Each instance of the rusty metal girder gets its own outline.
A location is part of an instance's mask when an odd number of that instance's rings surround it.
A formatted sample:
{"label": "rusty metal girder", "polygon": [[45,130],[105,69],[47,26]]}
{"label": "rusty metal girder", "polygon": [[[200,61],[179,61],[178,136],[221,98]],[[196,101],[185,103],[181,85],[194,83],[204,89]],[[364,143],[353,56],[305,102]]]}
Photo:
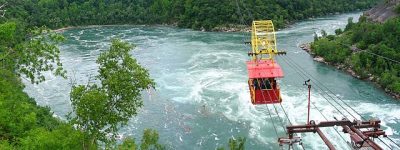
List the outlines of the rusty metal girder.
{"label": "rusty metal girder", "polygon": [[[342,120],[338,120],[336,121],[326,121],[315,124],[297,125],[287,126],[287,131],[289,135],[289,138],[280,138],[278,141],[282,144],[288,144],[292,146],[293,142],[286,142],[291,140],[295,138],[294,135],[296,133],[310,133],[308,132],[318,133],[318,134],[330,150],[334,150],[335,148],[334,146],[319,128],[324,127],[328,127],[341,126],[344,133],[349,133],[352,142],[355,146],[360,147],[365,147],[365,146],[373,148],[375,150],[383,150],[380,146],[369,138],[377,138],[381,136],[387,137],[384,131],[380,129],[380,125],[381,121],[379,120],[360,121],[354,120],[356,121]],[[359,129],[373,129],[368,131],[362,131]]]}
{"label": "rusty metal girder", "polygon": [[330,150],[335,150],[335,147],[333,145],[328,139],[322,132],[319,128],[316,128],[316,130],[319,135],[324,142],[328,147]]}

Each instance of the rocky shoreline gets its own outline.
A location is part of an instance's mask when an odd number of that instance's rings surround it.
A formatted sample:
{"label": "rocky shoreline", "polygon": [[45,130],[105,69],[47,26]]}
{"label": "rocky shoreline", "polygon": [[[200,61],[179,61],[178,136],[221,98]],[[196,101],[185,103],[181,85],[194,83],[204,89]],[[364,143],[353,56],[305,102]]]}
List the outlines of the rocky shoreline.
{"label": "rocky shoreline", "polygon": [[341,70],[349,74],[355,78],[362,80],[368,81],[373,83],[378,87],[382,89],[389,95],[394,98],[398,100],[400,100],[400,93],[396,93],[386,88],[384,88],[376,81],[380,78],[378,78],[369,73],[367,78],[363,78],[354,71],[351,66],[348,66],[344,64],[335,64],[325,61],[326,60],[322,57],[320,56],[316,56],[313,52],[312,54],[311,44],[309,43],[305,43],[303,44],[302,44],[298,47],[305,51],[312,56],[313,56],[313,60],[318,62],[321,63],[332,66],[339,70]]}
{"label": "rocky shoreline", "polygon": [[81,28],[90,28],[103,27],[120,26],[159,26],[172,27],[176,27],[178,26],[174,24],[168,25],[170,24],[165,24],[149,25],[143,25],[137,24],[139,25],[129,24],[117,24],[113,25],[91,25],[75,26],[68,26],[56,29],[51,30],[58,33],[60,33],[70,29]]}
{"label": "rocky shoreline", "polygon": [[[251,32],[252,29],[248,26],[242,25],[236,25],[230,24],[232,25],[223,26],[219,26],[215,27],[210,31],[215,32]],[[202,31],[204,31],[203,29]]]}

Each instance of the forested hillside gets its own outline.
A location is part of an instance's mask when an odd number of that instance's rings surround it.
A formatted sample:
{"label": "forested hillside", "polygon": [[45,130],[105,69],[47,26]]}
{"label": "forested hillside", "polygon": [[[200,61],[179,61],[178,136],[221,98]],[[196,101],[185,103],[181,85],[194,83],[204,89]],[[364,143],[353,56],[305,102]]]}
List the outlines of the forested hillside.
{"label": "forested hillside", "polygon": [[[74,129],[72,125],[53,117],[49,108],[37,106],[35,100],[31,98],[23,92],[24,86],[21,81],[21,79],[32,81],[32,83],[39,83],[46,79],[42,76],[42,72],[47,71],[52,71],[56,74],[63,76],[64,71],[61,69],[55,69],[62,65],[52,65],[59,61],[59,51],[55,45],[63,38],[54,34],[49,31],[42,28],[32,29],[32,32],[28,32],[15,22],[9,22],[0,24],[0,150],[17,149],[80,149],[85,141],[84,133],[78,130]],[[48,35],[42,35],[45,31]]]}
{"label": "forested hillside", "polygon": [[243,24],[240,20],[244,20],[245,24],[249,24],[254,19],[272,19],[276,26],[280,28],[289,23],[298,20],[339,12],[346,12],[368,8],[375,4],[378,0],[273,0],[221,0],[217,1],[213,0],[0,0],[0,4],[6,2],[8,11],[5,15],[6,19],[16,18],[20,20],[25,20],[27,25],[32,26],[40,26],[45,25],[53,29],[68,26],[93,25],[120,24],[176,24],[180,27],[210,30],[217,26],[226,26],[232,24]]}
{"label": "forested hillside", "polygon": [[400,98],[400,45],[400,18],[395,18],[387,20],[384,24],[368,21],[366,17],[361,17],[358,23],[354,23],[350,20],[343,33],[340,29],[336,30],[336,36],[332,35],[324,36],[321,38],[316,38],[316,41],[311,46],[313,54],[314,53],[318,56],[324,57],[326,61],[338,65],[343,65],[348,69],[353,70],[360,78],[374,81],[378,83],[390,93],[394,95],[395,97]]}

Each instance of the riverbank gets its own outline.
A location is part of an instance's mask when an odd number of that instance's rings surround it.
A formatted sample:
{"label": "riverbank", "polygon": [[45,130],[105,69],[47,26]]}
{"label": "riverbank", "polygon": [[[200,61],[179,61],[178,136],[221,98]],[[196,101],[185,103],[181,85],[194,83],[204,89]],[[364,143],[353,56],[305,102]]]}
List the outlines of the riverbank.
{"label": "riverbank", "polygon": [[[52,30],[55,32],[63,32],[66,30],[78,28],[88,28],[101,27],[122,26],[146,26],[155,27],[164,26],[169,27],[180,28],[182,27],[178,27],[178,22],[173,22],[175,23],[161,24],[121,24],[101,25],[92,25],[72,26],[68,26]],[[251,24],[247,25],[241,24],[226,24],[224,25],[220,25],[215,27],[210,30],[206,30],[203,26],[199,29],[192,29],[193,30],[205,32],[250,32],[252,31]],[[318,17],[309,17],[311,18],[301,20],[291,21],[286,21],[283,26],[279,27],[275,26],[275,31],[277,31],[288,28],[289,27],[296,23],[307,20],[311,20],[316,18]],[[340,15],[344,13],[336,12],[334,13],[330,13],[324,16]],[[360,11],[359,9],[355,12]],[[185,28],[187,29],[191,29],[192,28]]]}
{"label": "riverbank", "polygon": [[311,43],[305,43],[303,44],[302,44],[298,47],[300,48],[312,56],[314,61],[325,64],[331,66],[332,66],[339,70],[343,71],[347,73],[355,78],[373,83],[373,84],[382,89],[390,96],[398,100],[400,100],[400,93],[397,93],[392,91],[387,88],[382,87],[378,82],[379,78],[371,74],[367,74],[367,77],[361,77],[361,75],[357,74],[352,67],[344,63],[333,63],[326,61],[323,57],[315,55],[316,54],[312,52]]}
{"label": "riverbank", "polygon": [[[215,27],[210,31],[214,32],[251,32],[251,30],[252,30],[250,26],[244,25],[239,25],[232,24],[224,26],[219,26]],[[206,30],[201,30],[204,31]]]}
{"label": "riverbank", "polygon": [[[91,28],[102,27],[121,26],[149,26],[160,27],[158,26],[175,27],[173,28],[179,27],[175,24],[166,24],[148,25],[141,25],[127,24],[121,25],[115,24],[117,25],[96,25],[78,26],[69,26],[61,28],[55,29],[52,31],[59,33],[63,32],[66,30],[78,28]],[[251,32],[251,27],[242,25],[235,25],[231,24],[233,25],[221,26],[219,26],[212,29],[211,32]],[[207,32],[207,31],[203,28],[198,31]]]}
{"label": "riverbank", "polygon": [[171,24],[165,24],[149,25],[143,25],[137,24],[139,25],[129,24],[116,24],[114,25],[91,25],[75,26],[68,26],[61,28],[51,30],[58,33],[59,33],[63,32],[67,30],[79,28],[88,28],[105,27],[122,26],[152,26],[156,27],[160,26],[173,27],[177,27],[177,25],[173,24],[169,25]]}

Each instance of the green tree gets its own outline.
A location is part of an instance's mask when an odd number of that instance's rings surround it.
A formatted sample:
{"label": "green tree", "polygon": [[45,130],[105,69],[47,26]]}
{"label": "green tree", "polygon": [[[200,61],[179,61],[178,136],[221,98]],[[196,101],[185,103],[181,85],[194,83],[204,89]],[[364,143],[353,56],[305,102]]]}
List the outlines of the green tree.
{"label": "green tree", "polygon": [[319,37],[317,33],[315,31],[313,35],[314,35],[314,42],[318,41],[319,39]]}
{"label": "green tree", "polygon": [[353,22],[353,18],[351,17],[348,18],[348,23],[345,28],[345,31],[349,30],[353,27],[354,23]]}
{"label": "green tree", "polygon": [[321,30],[321,34],[322,38],[328,37],[326,36],[328,35],[327,32],[325,30]]}
{"label": "green tree", "polygon": [[336,29],[335,32],[336,35],[339,35],[343,33],[342,29],[338,28],[340,29]]}
{"label": "green tree", "polygon": [[44,81],[45,79],[43,72],[52,71],[56,75],[60,76],[65,77],[66,71],[62,67],[59,57],[60,52],[57,45],[64,40],[64,37],[44,27],[38,28],[34,28],[29,32],[28,36],[28,40],[24,41],[24,42],[19,39],[19,35],[21,31],[17,30],[17,24],[14,22],[8,22],[0,25],[0,62],[2,67],[10,69],[15,70],[17,74],[26,76],[32,83],[39,83]]}
{"label": "green tree", "polygon": [[37,106],[34,100],[25,93],[23,91],[24,86],[14,72],[0,68],[0,135],[1,139],[0,145],[0,149],[7,149],[7,147],[14,147],[11,149],[81,149],[81,146],[85,140],[81,131],[75,129],[70,125],[63,122],[52,116],[53,115],[48,107]]}
{"label": "green tree", "polygon": [[[95,78],[101,83],[95,84],[73,86],[70,95],[70,97],[75,115],[71,120],[73,124],[77,124],[80,129],[86,131],[91,142],[87,143],[86,147],[89,148],[97,143],[97,140],[104,142],[107,144],[114,142],[118,128],[126,124],[129,119],[137,114],[137,110],[144,104],[141,98],[141,91],[149,88],[154,87],[155,83],[150,79],[148,71],[140,66],[135,59],[130,56],[129,53],[133,47],[127,43],[117,39],[113,39],[110,50],[103,53],[98,57],[97,62],[99,65],[99,75]],[[106,137],[107,134],[111,134],[111,138]]]}
{"label": "green tree", "polygon": [[395,10],[399,15],[400,13],[400,5],[397,5]]}
{"label": "green tree", "polygon": [[398,70],[400,70],[400,65],[392,60],[400,60],[400,37],[400,17],[390,19],[383,23],[377,23],[368,21],[365,17],[360,17],[360,22],[354,23],[350,17],[349,22],[344,32],[338,36],[330,35],[325,38],[322,38],[314,41],[311,45],[312,50],[316,55],[324,57],[326,61],[336,64],[339,63],[353,69],[358,76],[363,79],[371,77],[387,90],[396,93],[400,93],[399,82],[400,84],[400,74]]}
{"label": "green tree", "polygon": [[[228,143],[229,149],[230,150],[243,150],[245,149],[245,145],[244,145],[246,141],[246,138],[240,137],[238,139],[232,138],[230,138]],[[225,150],[223,149],[225,148],[222,147],[218,148],[218,150]]]}
{"label": "green tree", "polygon": [[66,72],[63,68],[59,57],[60,51],[57,44],[65,40],[63,36],[50,30],[45,27],[31,29],[29,33],[29,40],[25,43],[19,46],[18,47],[15,53],[17,55],[13,57],[16,58],[16,66],[17,72],[24,75],[29,78],[31,82],[37,84],[41,82],[45,81],[45,77],[42,72],[51,71],[56,75],[66,78]]}
{"label": "green tree", "polygon": [[42,128],[37,128],[27,133],[28,134],[26,138],[21,139],[21,145],[22,149],[47,149],[51,150],[64,149],[82,149],[82,141],[80,140],[84,140],[84,133],[78,131],[73,128],[72,126],[68,125],[61,125],[60,127],[54,130],[50,131],[48,129]]}
{"label": "green tree", "polygon": [[125,138],[123,141],[123,143],[117,146],[117,149],[120,150],[137,150],[137,146],[135,140],[132,138]]}
{"label": "green tree", "polygon": [[232,139],[229,139],[229,144],[230,150],[244,150],[245,148],[244,143],[245,145],[246,139],[241,137],[237,139],[230,138]]}
{"label": "green tree", "polygon": [[159,133],[158,135],[157,131],[150,129],[145,129],[144,132],[141,142],[140,148],[142,149],[140,150],[153,150],[153,149],[157,150],[161,150],[165,149],[165,147],[158,143],[159,137]]}
{"label": "green tree", "polygon": [[[156,130],[149,129],[145,129],[143,135],[141,142],[140,147],[141,150],[162,150],[166,149],[164,145],[159,144],[158,139],[159,141],[159,135]],[[117,148],[119,150],[134,150],[138,149],[138,147],[135,141],[135,139],[129,137],[124,139],[122,144],[118,145]]]}
{"label": "green tree", "polygon": [[11,144],[4,140],[0,140],[0,149],[5,150],[14,150],[14,148]]}

